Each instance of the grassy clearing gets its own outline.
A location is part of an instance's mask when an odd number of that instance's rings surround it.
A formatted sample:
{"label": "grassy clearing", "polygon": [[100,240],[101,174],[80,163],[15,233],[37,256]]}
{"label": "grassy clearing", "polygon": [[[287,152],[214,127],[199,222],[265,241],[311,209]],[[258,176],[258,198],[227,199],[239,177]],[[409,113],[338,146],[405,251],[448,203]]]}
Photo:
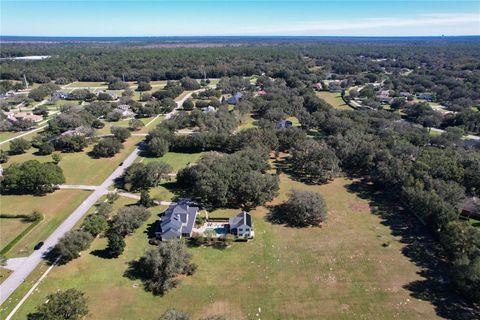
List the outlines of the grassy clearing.
{"label": "grassy clearing", "polygon": [[0,249],[2,249],[11,241],[32,223],[24,221],[20,218],[0,218],[0,231],[1,229],[0,238]]}
{"label": "grassy clearing", "polygon": [[246,114],[242,116],[241,122],[238,128],[239,132],[241,130],[252,128],[255,127],[255,120],[252,116],[252,114]]}
{"label": "grassy clearing", "polygon": [[292,117],[288,117],[287,120],[291,121],[294,127],[300,127],[301,125],[297,117],[291,116]]}
{"label": "grassy clearing", "polygon": [[[135,149],[137,143],[141,141],[145,137],[137,136],[131,136],[124,144],[124,149],[113,157],[96,159],[90,157],[88,153],[93,149],[93,145],[88,146],[83,152],[75,153],[61,153],[62,159],[59,165],[63,170],[67,184],[75,184],[98,185],[102,183],[115,168],[121,162]],[[19,155],[11,156],[9,160],[8,164],[23,162],[29,160],[37,160],[43,162],[51,161],[51,155],[41,156],[35,154],[36,148],[30,148],[26,153]]]}
{"label": "grassy clearing", "polygon": [[351,110],[351,107],[346,104],[343,100],[341,96],[341,93],[335,92],[319,91],[321,92],[316,92],[316,95],[320,98],[324,100],[331,105],[336,109],[343,110]]}
{"label": "grassy clearing", "polygon": [[25,132],[0,132],[0,142],[2,142],[6,140],[10,139],[19,135]]}
{"label": "grassy clearing", "polygon": [[141,161],[145,163],[156,161],[162,161],[167,163],[172,166],[173,172],[178,172],[182,168],[186,166],[191,163],[198,161],[204,153],[187,153],[169,152],[161,157],[156,158],[146,157],[145,158],[141,157],[136,161]]}
{"label": "grassy clearing", "polygon": [[[163,312],[171,307],[190,312],[195,318],[214,313],[224,314],[230,319],[318,319],[320,315],[324,319],[436,319],[435,311],[430,303],[412,298],[403,286],[413,281],[421,279],[418,268],[401,253],[404,246],[382,222],[380,216],[372,214],[367,201],[348,191],[353,181],[340,178],[331,183],[321,186],[307,185],[290,180],[287,176],[281,175],[281,194],[273,203],[285,200],[289,190],[293,188],[317,191],[323,194],[328,204],[330,219],[323,228],[296,229],[271,224],[265,220],[266,208],[261,207],[252,212],[256,234],[256,239],[247,243],[234,243],[232,247],[225,250],[210,248],[196,248],[190,249],[198,269],[194,276],[183,279],[181,284],[161,298],[142,291],[141,283],[122,277],[128,262],[141,256],[148,247],[146,235],[146,226],[127,239],[126,252],[118,259],[105,260],[90,253],[105,248],[106,239],[96,240],[90,250],[68,265],[56,268],[20,310],[15,319],[22,319],[52,291],[73,287],[85,291],[89,298],[90,319],[132,319],[141,314],[143,319],[155,319]],[[211,215],[222,216],[236,214],[238,209],[216,210]],[[386,242],[392,243],[387,249],[381,245]],[[148,223],[153,223],[157,217],[152,217]]]}
{"label": "grassy clearing", "polygon": [[66,89],[73,87],[90,88],[107,87],[108,85],[107,83],[103,82],[92,82],[82,81],[79,81],[68,84],[63,88],[67,88]]}
{"label": "grassy clearing", "polygon": [[9,270],[4,268],[0,267],[0,284],[13,272]]}
{"label": "grassy clearing", "polygon": [[[110,134],[111,132],[111,127],[116,126],[124,127],[128,127],[129,125],[129,121],[132,119],[127,119],[114,122],[112,122],[103,120],[102,122],[106,125],[103,128],[95,130],[97,135]],[[144,133],[148,132],[149,128],[152,127],[152,128],[157,124],[162,121],[163,117],[158,117],[156,120],[155,117],[151,117],[147,118],[139,118],[145,125],[154,120],[149,126],[150,127],[144,127],[140,130],[138,131],[134,131],[131,133]]]}
{"label": "grassy clearing", "polygon": [[470,217],[469,222],[472,226],[479,227],[480,227],[480,220],[475,219],[471,218]]}
{"label": "grassy clearing", "polygon": [[[44,218],[40,223],[14,246],[7,255],[7,257],[25,256],[31,253],[35,245],[39,242],[45,240],[63,221],[67,216],[71,214],[74,210],[91,192],[77,190],[60,190],[42,197],[38,197],[29,195],[2,195],[0,211],[3,214],[31,214],[35,209],[43,214]],[[4,226],[3,223],[0,227],[1,234],[4,234]]]}

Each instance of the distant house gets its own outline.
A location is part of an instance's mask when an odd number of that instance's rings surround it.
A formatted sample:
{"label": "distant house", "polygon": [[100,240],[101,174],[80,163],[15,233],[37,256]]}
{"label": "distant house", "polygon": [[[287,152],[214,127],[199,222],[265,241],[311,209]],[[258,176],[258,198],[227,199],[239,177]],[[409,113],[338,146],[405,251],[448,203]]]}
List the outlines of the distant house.
{"label": "distant house", "polygon": [[55,91],[52,95],[53,98],[58,99],[68,99],[69,95],[69,93],[59,91]]}
{"label": "distant house", "polygon": [[118,112],[122,114],[122,118],[130,118],[135,116],[135,114],[134,112],[130,110],[130,106],[125,104],[123,105],[119,105],[114,111]]}
{"label": "distant house", "polygon": [[433,94],[427,93],[419,93],[421,94],[417,94],[417,98],[420,99],[421,99],[429,101],[433,101],[434,99]]}
{"label": "distant house", "polygon": [[191,237],[193,228],[199,208],[190,206],[190,201],[186,199],[176,204],[170,206],[161,218],[159,225],[155,233],[157,239],[164,241],[179,239],[183,237]]}
{"label": "distant house", "polygon": [[39,122],[43,120],[43,117],[40,115],[35,115],[31,112],[19,112],[15,113],[11,112],[7,112],[4,114],[8,117],[6,118],[12,122],[15,122],[19,120],[29,120],[35,122]]}
{"label": "distant house", "polygon": [[312,86],[315,90],[320,91],[323,89],[322,83],[320,82],[313,84]]}
{"label": "distant house", "polygon": [[229,104],[233,104],[233,105],[237,104],[240,100],[242,96],[243,95],[239,92],[235,93],[234,95],[229,98],[228,97],[227,103]]}
{"label": "distant house", "polygon": [[389,97],[377,97],[379,101],[383,104],[392,104],[394,99]]}
{"label": "distant house", "polygon": [[291,128],[293,126],[293,122],[289,120],[284,120],[286,119],[282,120],[281,120],[277,122],[277,127],[278,129],[287,128]]}
{"label": "distant house", "polygon": [[386,104],[390,104],[394,101],[393,100],[390,96],[390,91],[388,90],[380,90],[376,98],[382,103]]}
{"label": "distant house", "polygon": [[214,112],[217,110],[212,106],[208,106],[203,108],[202,107],[202,111],[205,113]]}
{"label": "distant house", "polygon": [[263,90],[260,90],[256,92],[256,95],[266,95],[267,93],[267,92]]}
{"label": "distant house", "polygon": [[229,232],[239,237],[244,238],[253,238],[254,236],[253,225],[251,216],[247,211],[243,211],[236,216],[229,219]]}
{"label": "distant house", "polygon": [[388,90],[380,90],[379,92],[379,96],[389,97],[390,95],[390,91]]}
{"label": "distant house", "polygon": [[65,131],[66,132],[61,133],[61,136],[84,136],[88,135],[89,131],[93,130],[92,129],[88,127],[88,128],[84,126],[80,126],[74,129]]}
{"label": "distant house", "polygon": [[400,92],[400,96],[402,97],[406,97],[407,98],[411,96],[412,95],[408,92]]}

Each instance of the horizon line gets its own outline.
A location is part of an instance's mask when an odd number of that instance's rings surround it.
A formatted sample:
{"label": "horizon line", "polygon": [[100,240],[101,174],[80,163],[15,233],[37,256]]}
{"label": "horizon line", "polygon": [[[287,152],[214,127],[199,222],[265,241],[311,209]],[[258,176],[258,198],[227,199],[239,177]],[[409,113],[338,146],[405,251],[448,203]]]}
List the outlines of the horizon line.
{"label": "horizon line", "polygon": [[480,37],[480,33],[478,34],[470,34],[448,35],[443,34],[439,35],[299,35],[263,34],[250,35],[248,34],[234,34],[224,35],[220,34],[216,35],[126,35],[122,36],[116,35],[112,36],[108,35],[61,35],[57,36],[53,35],[0,35],[0,37],[32,38],[183,38],[195,38],[218,37],[261,37],[306,38],[408,38],[431,37]]}

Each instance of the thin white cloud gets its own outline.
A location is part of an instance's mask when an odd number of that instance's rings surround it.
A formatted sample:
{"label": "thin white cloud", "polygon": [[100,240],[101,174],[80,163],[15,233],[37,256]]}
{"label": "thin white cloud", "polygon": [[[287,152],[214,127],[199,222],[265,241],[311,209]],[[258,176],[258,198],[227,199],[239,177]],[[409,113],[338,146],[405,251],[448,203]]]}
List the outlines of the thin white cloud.
{"label": "thin white cloud", "polygon": [[368,32],[385,29],[414,28],[437,27],[445,27],[461,25],[469,25],[474,29],[469,33],[476,34],[480,34],[480,14],[458,13],[442,14],[432,13],[409,17],[364,18],[352,19],[348,21],[330,20],[306,21],[294,23],[288,26],[267,28],[261,31],[265,33],[276,34],[295,34],[332,33],[339,32],[343,33],[351,31],[353,33]]}

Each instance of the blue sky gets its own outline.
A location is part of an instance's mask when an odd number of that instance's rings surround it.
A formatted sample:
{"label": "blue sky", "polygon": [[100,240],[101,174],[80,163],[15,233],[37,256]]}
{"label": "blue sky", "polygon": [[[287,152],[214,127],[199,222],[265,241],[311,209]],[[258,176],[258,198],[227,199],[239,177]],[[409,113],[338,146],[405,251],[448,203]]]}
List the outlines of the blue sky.
{"label": "blue sky", "polygon": [[397,36],[480,35],[480,1],[435,1],[423,0],[343,1],[339,0],[295,1],[230,1],[226,0],[206,1],[106,1],[81,0],[71,1],[66,0],[46,1],[0,0],[0,35],[58,36],[134,36],[219,35],[307,35],[330,36]]}

